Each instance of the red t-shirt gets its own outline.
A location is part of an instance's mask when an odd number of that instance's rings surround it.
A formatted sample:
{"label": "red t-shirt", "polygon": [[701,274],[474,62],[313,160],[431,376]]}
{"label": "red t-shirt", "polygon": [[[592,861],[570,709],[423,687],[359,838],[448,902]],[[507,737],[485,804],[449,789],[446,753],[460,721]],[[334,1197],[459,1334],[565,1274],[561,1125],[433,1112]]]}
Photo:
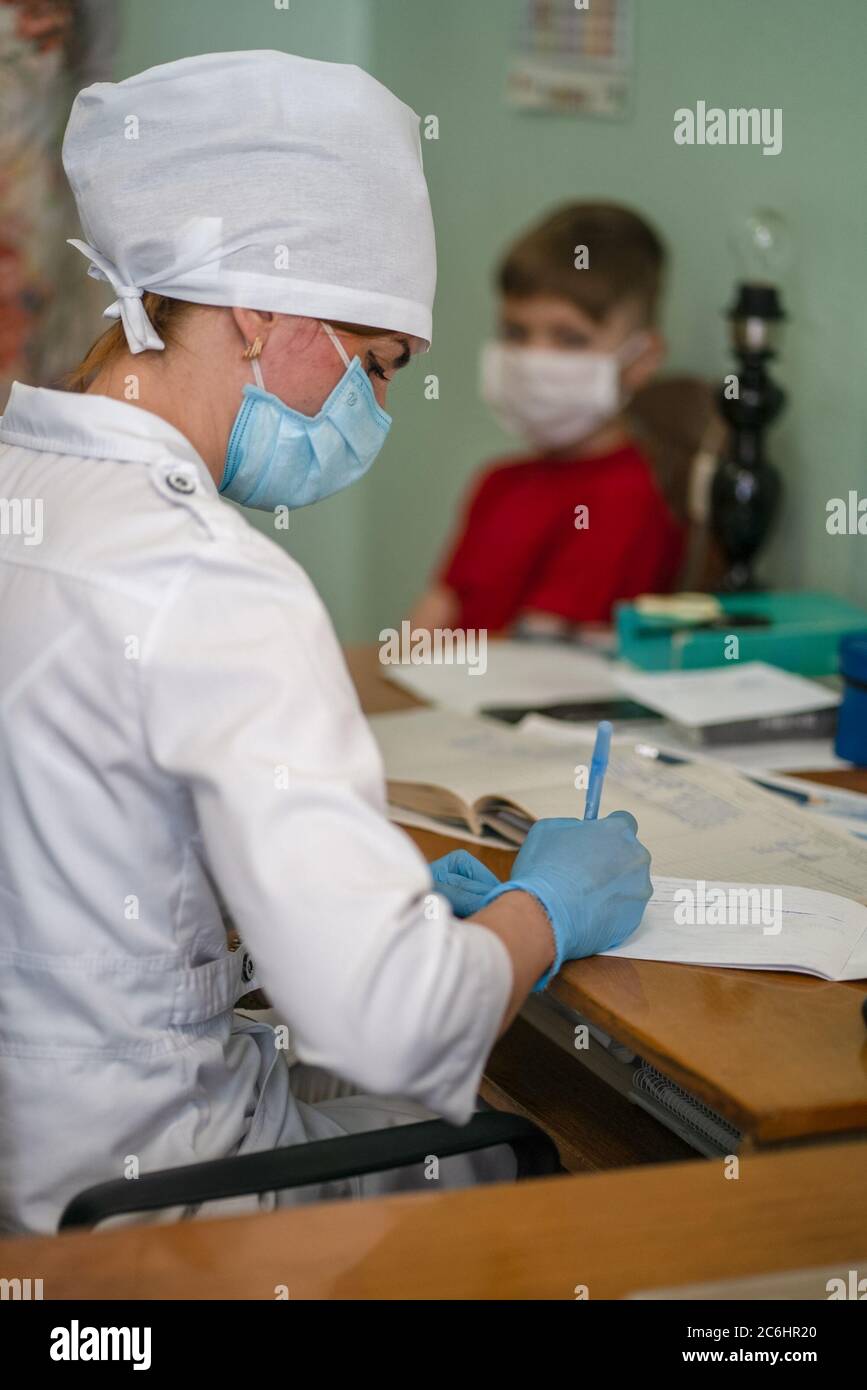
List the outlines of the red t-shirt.
{"label": "red t-shirt", "polygon": [[659,489],[647,458],[630,442],[610,454],[567,461],[533,458],[496,465],[484,472],[471,492],[461,532],[439,574],[440,581],[458,595],[461,611],[456,626],[497,631],[508,627],[527,609],[558,615],[573,623],[609,621],[613,602],[643,593],[670,591],[682,564],[685,537]]}

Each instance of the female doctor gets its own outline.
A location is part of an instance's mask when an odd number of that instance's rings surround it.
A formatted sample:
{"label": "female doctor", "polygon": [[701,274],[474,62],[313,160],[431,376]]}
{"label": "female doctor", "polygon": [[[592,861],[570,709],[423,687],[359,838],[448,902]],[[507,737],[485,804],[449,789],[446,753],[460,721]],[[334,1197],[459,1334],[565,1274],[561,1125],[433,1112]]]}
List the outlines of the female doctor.
{"label": "female doctor", "polygon": [[[649,894],[648,859],[629,816],[539,822],[516,859],[514,879],[503,885],[467,854],[428,866],[408,838],[387,820],[381,764],[322,603],[299,567],[222,497],[269,511],[314,503],[362,477],[388,435],[387,389],[397,370],[429,343],[436,263],[416,115],[360,69],[256,51],[187,58],[78,95],[64,141],[64,160],[87,240],[73,242],[115,294],[108,329],[63,392],[15,385],[0,430],[0,492],[21,524],[4,527],[0,546],[0,1222],[9,1231],[50,1231],[73,1193],[103,1179],[437,1115],[466,1123],[490,1047],[532,988],[542,988],[565,959],[609,948],[635,929]],[[315,1106],[296,1097],[274,1030],[232,1010],[250,984],[247,952],[228,953],[218,899],[223,899],[303,1060],[351,1082],[356,1093]],[[501,1151],[442,1163],[440,1185],[508,1175]],[[354,1194],[422,1181],[406,1171],[343,1185]],[[309,1189],[275,1199],[297,1201],[324,1195]],[[437,916],[424,908],[434,886]]]}

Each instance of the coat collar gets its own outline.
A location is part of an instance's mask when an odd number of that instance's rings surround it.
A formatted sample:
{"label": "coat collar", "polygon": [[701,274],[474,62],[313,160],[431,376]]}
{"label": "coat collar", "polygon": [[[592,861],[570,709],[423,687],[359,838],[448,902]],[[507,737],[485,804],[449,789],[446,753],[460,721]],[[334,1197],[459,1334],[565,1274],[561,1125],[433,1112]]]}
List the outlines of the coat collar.
{"label": "coat collar", "polygon": [[16,381],[12,387],[6,409],[0,420],[0,442],[49,453],[71,454],[79,457],[150,463],[168,455],[194,465],[206,489],[216,494],[216,485],[204,461],[182,433],[160,417],[133,404],[102,396],[34,387]]}

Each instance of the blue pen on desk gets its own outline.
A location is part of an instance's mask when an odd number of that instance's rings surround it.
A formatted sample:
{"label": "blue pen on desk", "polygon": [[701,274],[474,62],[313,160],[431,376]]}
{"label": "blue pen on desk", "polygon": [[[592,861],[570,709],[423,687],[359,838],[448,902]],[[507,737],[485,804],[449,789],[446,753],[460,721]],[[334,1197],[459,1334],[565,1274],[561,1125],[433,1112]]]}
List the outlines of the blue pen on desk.
{"label": "blue pen on desk", "polygon": [[591,763],[585,802],[584,820],[595,820],[598,816],[604,778],[608,765],[611,739],[613,730],[611,722],[603,719],[598,726]]}

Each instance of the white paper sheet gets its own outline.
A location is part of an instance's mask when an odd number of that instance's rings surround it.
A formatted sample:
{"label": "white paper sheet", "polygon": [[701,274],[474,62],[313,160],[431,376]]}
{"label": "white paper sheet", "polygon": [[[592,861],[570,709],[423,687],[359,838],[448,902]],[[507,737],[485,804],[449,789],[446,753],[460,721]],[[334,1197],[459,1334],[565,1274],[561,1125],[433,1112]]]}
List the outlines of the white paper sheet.
{"label": "white paper sheet", "polygon": [[709,670],[651,673],[636,672],[623,667],[619,668],[618,679],[622,689],[634,699],[674,721],[688,727],[699,727],[720,723],[770,717],[829,708],[839,703],[840,695],[828,687],[762,662],[746,662]]}
{"label": "white paper sheet", "polygon": [[[726,764],[763,784],[789,790],[802,799],[801,807],[807,814],[831,818],[834,825],[860,837],[867,837],[867,795],[801,777],[792,778],[770,770],[774,763],[759,764],[738,756],[741,751],[738,747],[696,749],[676,736],[671,725],[661,722],[626,721],[616,725],[615,744],[626,749],[657,750],[661,753],[685,758],[689,761]],[[517,726],[518,730],[559,745],[595,737],[595,725],[565,722],[538,715],[528,715]],[[823,765],[821,750],[831,746],[826,742],[806,741],[797,760],[792,758],[791,766],[819,771]],[[850,766],[830,755],[824,761],[842,768]],[[755,745],[773,750],[776,745]],[[813,751],[817,746],[820,751],[817,757]],[[793,749],[801,745],[784,745]]]}
{"label": "white paper sheet", "polygon": [[[848,770],[852,765],[836,756],[830,739],[799,739],[739,744],[727,744],[723,747],[703,746],[699,752],[693,744],[679,737],[675,727],[663,720],[616,721],[616,733],[637,743],[648,743],[693,759],[699,756],[750,773],[768,771],[787,772],[797,770]],[[591,723],[572,723],[534,714],[525,717],[517,727],[557,741],[594,737],[596,726]]]}
{"label": "white paper sheet", "polygon": [[[639,927],[626,943],[604,954],[626,958],[807,973],[831,980],[853,980],[867,977],[867,906],[833,894],[795,887],[707,881],[700,891],[695,880],[654,875],[654,893]],[[704,900],[706,914],[710,915],[707,899],[720,889],[726,896],[728,921],[723,924],[679,924],[675,919],[676,910],[683,912],[683,902],[675,897],[682,889]],[[766,894],[748,912],[743,896],[729,898],[730,891]],[[775,892],[780,902],[779,915],[774,915]]]}
{"label": "white paper sheet", "polygon": [[445,665],[384,665],[380,668],[386,678],[432,704],[467,713],[499,706],[520,708],[576,700],[622,698],[610,661],[597,653],[558,643],[505,641],[488,641],[486,651],[487,667],[483,674],[472,674],[467,666]]}

